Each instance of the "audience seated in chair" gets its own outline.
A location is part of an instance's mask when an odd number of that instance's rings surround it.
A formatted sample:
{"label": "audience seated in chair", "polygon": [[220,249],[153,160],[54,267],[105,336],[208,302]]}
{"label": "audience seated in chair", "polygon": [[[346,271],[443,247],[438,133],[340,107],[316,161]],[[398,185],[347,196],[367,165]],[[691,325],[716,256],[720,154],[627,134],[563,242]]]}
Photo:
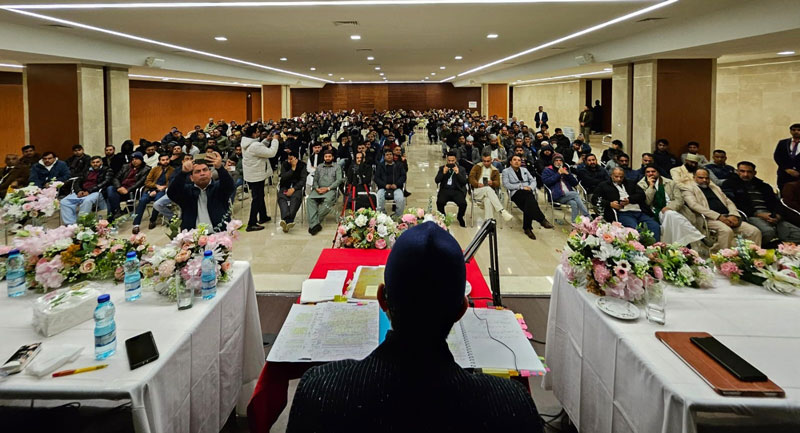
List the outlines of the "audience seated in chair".
{"label": "audience seated in chair", "polygon": [[43,154],[40,160],[31,166],[29,177],[29,181],[40,188],[44,188],[54,181],[66,182],[71,178],[69,168],[65,162],[61,161],[55,156],[54,152],[48,151]]}
{"label": "audience seated in chair", "polygon": [[466,194],[467,174],[466,170],[458,165],[457,156],[456,152],[452,151],[447,154],[445,165],[440,167],[435,177],[435,182],[438,186],[438,190],[436,204],[439,212],[445,214],[445,207],[448,202],[454,202],[458,207],[457,219],[461,228],[466,226],[464,218],[467,206],[466,199]]}
{"label": "audience seated in chair", "polygon": [[[150,169],[144,183],[144,190],[140,198],[137,206],[132,228],[133,234],[138,234],[140,230],[139,226],[147,206],[150,202],[155,202],[165,195],[170,179],[172,179],[175,170],[169,163],[171,157],[167,154],[163,154],[159,156],[159,161],[158,165]],[[148,229],[155,228],[157,219],[159,215],[157,209],[152,209],[150,215]]]}
{"label": "audience seated in chair", "polygon": [[536,186],[536,181],[533,175],[527,169],[520,167],[521,161],[520,156],[514,155],[510,161],[510,166],[502,171],[502,182],[508,191],[510,196],[510,200],[516,204],[523,212],[523,231],[529,238],[535,240],[536,237],[532,230],[532,221],[535,220],[541,224],[544,228],[551,229],[555,227],[545,218],[538,205],[535,194]]}
{"label": "audience seated in chair", "polygon": [[681,155],[681,162],[685,162],[689,155],[696,155],[698,159],[697,161],[700,166],[704,167],[710,163],[705,156],[698,153],[699,149],[699,143],[693,141],[687,142],[687,152]]}
{"label": "audience seated in chair", "polygon": [[604,212],[604,218],[608,221],[619,221],[623,226],[637,229],[641,223],[653,233],[654,238],[658,241],[661,237],[660,226],[654,219],[653,209],[647,205],[644,191],[632,180],[625,178],[625,171],[619,167],[615,167],[610,174],[611,180],[602,183],[596,188],[596,193]]}
{"label": "audience seated in chair", "polygon": [[494,212],[498,212],[502,216],[505,221],[510,221],[514,216],[504,208],[498,196],[498,192],[501,186],[500,172],[492,163],[491,153],[484,153],[480,164],[474,166],[470,172],[468,177],[468,181],[472,190],[473,198],[482,202],[484,209],[484,219],[487,220],[494,216]]}
{"label": "audience seated in chair", "polygon": [[109,215],[108,219],[110,222],[121,216],[123,211],[120,208],[121,201],[133,198],[134,192],[143,186],[149,172],[150,168],[144,164],[143,155],[138,152],[134,152],[131,158],[131,162],[122,167],[121,171],[113,177],[112,184],[107,187],[106,194]]}
{"label": "audience seated in chair", "polygon": [[677,184],[672,180],[662,177],[656,167],[651,164],[644,168],[644,178],[639,181],[637,185],[644,190],[647,205],[651,208],[656,220],[661,224],[661,241],[668,244],[677,243],[684,246],[702,240],[705,236],[694,226],[695,216],[684,204],[683,196]]}
{"label": "audience seated in chair", "polygon": [[479,149],[474,144],[474,137],[470,134],[466,139],[465,143],[457,149],[457,164],[464,168],[469,173],[475,165],[479,164],[481,158]]}
{"label": "audience seated in chair", "polygon": [[77,217],[92,213],[104,203],[104,199],[103,194],[107,187],[111,184],[114,174],[111,169],[103,164],[102,158],[98,156],[91,157],[90,167],[72,184],[72,193],[62,199],[60,203],[61,209],[61,220],[63,225],[76,224]]}
{"label": "audience seated in chair", "polygon": [[[694,173],[700,165],[701,156],[694,154],[687,154],[683,165],[672,168],[670,172],[670,176],[673,181],[675,181],[680,188],[690,188],[694,183]],[[711,182],[717,184],[718,182],[715,175],[710,171],[708,171]]]}
{"label": "audience seated in chair", "polygon": [[590,154],[585,157],[585,162],[584,166],[580,167],[577,172],[578,178],[581,184],[585,190],[587,195],[587,201],[593,206],[597,206],[595,195],[597,186],[602,183],[610,180],[610,176],[604,168],[598,164],[597,158],[595,154]]}
{"label": "audience seated in chair", "polygon": [[79,144],[72,145],[72,155],[65,161],[70,170],[70,177],[78,177],[88,170],[91,162],[91,157],[85,154],[83,146]]}
{"label": "audience seated in chair", "polygon": [[298,159],[297,155],[292,154],[288,154],[286,160],[281,165],[280,176],[278,186],[277,201],[280,212],[280,227],[284,233],[288,233],[295,225],[295,218],[304,198],[304,192],[308,173],[306,169],[306,164]]}
{"label": "audience seated in chair", "polygon": [[20,163],[30,168],[39,162],[42,156],[36,152],[34,145],[28,144],[21,148],[22,153],[22,157],[20,159]]}
{"label": "audience seated in chair", "polygon": [[[696,213],[705,218],[709,229],[717,232],[717,243],[710,248],[712,252],[720,249],[729,248],[735,245],[735,239],[738,234],[760,246],[762,238],[761,233],[755,226],[741,220],[736,206],[722,191],[717,185],[710,181],[708,169],[698,168],[694,174],[694,183],[687,188],[681,188],[686,206]],[[695,227],[702,227],[701,221],[695,221]]]}
{"label": "audience seated in chair", "polygon": [[385,204],[387,199],[393,199],[395,203],[397,213],[402,213],[405,209],[405,196],[403,190],[406,180],[406,171],[402,165],[395,162],[390,148],[384,146],[384,161],[378,164],[375,173],[375,182],[378,188],[377,197],[377,208],[378,212],[385,212]]}
{"label": "audience seated in chair", "polygon": [[[225,225],[230,219],[230,203],[229,198],[235,187],[232,179],[226,170],[222,170],[222,158],[219,153],[215,152],[205,160],[193,161],[189,159],[184,160],[181,170],[175,177],[167,190],[167,194],[170,200],[179,206],[181,210],[181,230],[191,230],[202,224],[207,225],[211,231],[222,231],[226,229]],[[219,173],[219,180],[212,181],[210,167],[216,168]]]}
{"label": "audience seated in chair", "polygon": [[578,184],[578,180],[570,171],[569,167],[565,165],[562,155],[556,154],[553,159],[553,164],[545,169],[542,174],[543,183],[552,191],[552,199],[558,203],[570,206],[571,214],[571,221],[575,221],[578,216],[589,216],[589,213],[580,196],[576,188]]}
{"label": "audience seated in chair", "polygon": [[21,163],[19,155],[14,154],[7,154],[5,160],[5,166],[0,172],[0,199],[4,199],[9,189],[16,189],[29,185],[29,176],[30,168],[26,165]]}
{"label": "audience seated in chair", "polygon": [[[397,239],[386,264],[385,281],[378,289],[378,301],[392,323],[384,342],[362,361],[347,360],[328,363],[309,369],[300,380],[290,411],[287,432],[374,432],[387,431],[410,432],[542,432],[542,425],[530,393],[516,381],[466,371],[455,362],[446,342],[447,336],[453,326],[467,311],[468,303],[464,295],[466,272],[461,248],[452,236],[430,221],[411,228]],[[425,293],[425,302],[419,302],[419,293]]]}
{"label": "audience seated in chair", "polygon": [[713,151],[712,155],[713,163],[706,164],[705,168],[710,170],[710,173],[713,173],[717,180],[715,183],[721,187],[723,182],[729,178],[736,175],[736,171],[733,166],[726,164],[727,158],[726,151],[719,149]]}
{"label": "audience seated in chair", "polygon": [[737,174],[727,179],[722,185],[722,191],[731,199],[738,209],[748,216],[746,221],[759,229],[762,235],[762,246],[771,247],[780,242],[800,243],[800,228],[792,224],[784,219],[781,205],[771,186],[764,182],[756,176],[755,164],[748,161],[742,161],[737,164]]}
{"label": "audience seated in chair", "polygon": [[[323,164],[318,166],[315,172],[311,190],[306,201],[306,208],[309,225],[308,233],[315,235],[322,230],[321,222],[333,209],[337,196],[338,188],[342,185],[344,180],[341,167],[334,162],[333,153],[330,149],[323,152]],[[387,156],[391,163],[391,155]]]}

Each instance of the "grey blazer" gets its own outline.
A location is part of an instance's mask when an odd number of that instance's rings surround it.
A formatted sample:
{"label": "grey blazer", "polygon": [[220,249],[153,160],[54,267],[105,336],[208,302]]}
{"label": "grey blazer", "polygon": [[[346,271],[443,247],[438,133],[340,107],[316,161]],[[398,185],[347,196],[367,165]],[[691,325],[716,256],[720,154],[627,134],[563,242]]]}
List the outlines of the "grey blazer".
{"label": "grey blazer", "polygon": [[526,168],[520,167],[522,175],[522,182],[514,171],[513,167],[508,167],[503,170],[502,175],[502,182],[508,191],[511,197],[519,190],[526,186],[534,190],[536,189],[536,179]]}

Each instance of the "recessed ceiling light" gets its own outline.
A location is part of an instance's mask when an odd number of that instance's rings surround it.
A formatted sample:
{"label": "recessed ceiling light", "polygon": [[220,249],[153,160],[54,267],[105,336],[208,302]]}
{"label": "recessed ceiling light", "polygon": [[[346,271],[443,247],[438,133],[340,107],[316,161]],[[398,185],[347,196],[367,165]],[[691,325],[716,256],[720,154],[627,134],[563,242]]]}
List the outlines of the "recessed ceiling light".
{"label": "recessed ceiling light", "polygon": [[359,35],[351,35],[350,38],[352,40],[360,40],[361,38],[361,36]]}
{"label": "recessed ceiling light", "polygon": [[426,79],[426,80],[430,78],[427,76],[423,78]]}
{"label": "recessed ceiling light", "polygon": [[282,57],[278,60],[282,61],[286,61],[289,60],[285,57]]}
{"label": "recessed ceiling light", "polygon": [[164,77],[163,79],[162,77],[162,81],[167,81],[170,79],[166,77]]}
{"label": "recessed ceiling light", "polygon": [[312,71],[316,71],[316,68],[315,67],[311,67],[310,70]]}
{"label": "recessed ceiling light", "polygon": [[373,56],[368,56],[367,59],[369,61],[371,61],[375,59]]}
{"label": "recessed ceiling light", "polygon": [[344,77],[340,77],[340,80],[344,80]]}
{"label": "recessed ceiling light", "polygon": [[373,69],[377,70],[381,70],[381,67],[379,66],[377,66]]}
{"label": "recessed ceiling light", "polygon": [[381,76],[383,76],[386,75],[382,72],[378,74]]}
{"label": "recessed ceiling light", "polygon": [[223,36],[217,36],[213,38],[218,41],[226,41],[228,40],[227,37]]}
{"label": "recessed ceiling light", "polygon": [[464,58],[461,56],[455,56],[454,59],[456,60],[460,60]]}
{"label": "recessed ceiling light", "polygon": [[444,66],[440,66],[439,68],[440,70],[444,70],[447,68]]}
{"label": "recessed ceiling light", "polygon": [[608,72],[612,71],[612,68],[604,68],[603,70]]}
{"label": "recessed ceiling light", "polygon": [[781,51],[783,52],[778,52],[777,55],[794,55],[795,53],[795,51]]}
{"label": "recessed ceiling light", "polygon": [[434,76],[437,74],[434,72],[433,72],[429,75]]}
{"label": "recessed ceiling light", "polygon": [[493,34],[488,34],[486,37],[490,39],[493,39],[498,38],[499,35],[497,34],[491,33]]}

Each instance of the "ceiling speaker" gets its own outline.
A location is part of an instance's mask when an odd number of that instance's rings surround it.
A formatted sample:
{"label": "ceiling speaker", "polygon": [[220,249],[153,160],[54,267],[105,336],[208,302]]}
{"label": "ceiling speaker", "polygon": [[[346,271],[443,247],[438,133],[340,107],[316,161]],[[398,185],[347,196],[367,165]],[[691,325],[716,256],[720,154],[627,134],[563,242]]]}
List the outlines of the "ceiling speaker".
{"label": "ceiling speaker", "polygon": [[575,60],[578,65],[582,65],[589,64],[594,62],[594,58],[592,54],[590,53],[585,53],[585,54],[575,57]]}

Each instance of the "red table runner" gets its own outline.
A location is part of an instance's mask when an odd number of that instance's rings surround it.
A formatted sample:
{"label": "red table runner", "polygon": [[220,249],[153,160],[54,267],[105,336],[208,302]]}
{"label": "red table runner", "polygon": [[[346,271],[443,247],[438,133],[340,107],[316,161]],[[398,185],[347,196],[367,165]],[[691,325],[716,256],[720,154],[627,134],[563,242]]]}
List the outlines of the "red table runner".
{"label": "red table runner", "polygon": [[[287,402],[288,381],[299,378],[310,368],[320,364],[305,362],[301,363],[269,362],[264,365],[253,395],[248,406],[248,420],[251,432],[268,432],[286,406]],[[316,264],[309,277],[313,279],[324,279],[329,270],[348,270],[348,280],[352,278],[357,266],[376,266],[385,264],[391,250],[361,249],[324,249],[321,253]],[[472,287],[470,298],[488,298],[474,300],[475,307],[482,308],[487,306],[487,299],[491,299],[491,292],[474,258],[466,266],[466,276]]]}

